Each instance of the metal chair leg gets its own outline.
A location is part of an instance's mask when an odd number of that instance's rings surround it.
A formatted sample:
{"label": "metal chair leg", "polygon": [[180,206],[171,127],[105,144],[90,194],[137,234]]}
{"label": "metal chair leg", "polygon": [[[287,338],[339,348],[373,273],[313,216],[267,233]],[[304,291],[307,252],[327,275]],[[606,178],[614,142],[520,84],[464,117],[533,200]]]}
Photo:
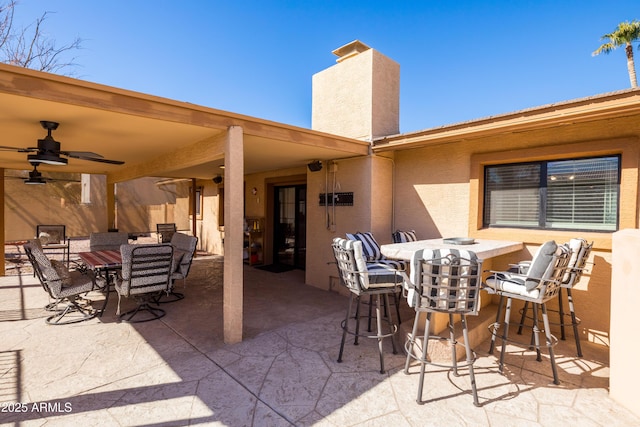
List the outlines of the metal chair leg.
{"label": "metal chair leg", "polygon": [[572,321],[574,336],[576,344],[577,353],[578,357],[583,357],[581,347],[579,334],[578,327],[578,323],[575,312],[572,294],[571,289],[567,287],[567,293],[570,312]]}
{"label": "metal chair leg", "polygon": [[504,298],[501,294],[496,315],[496,318],[493,327],[491,341],[489,350],[488,354],[493,354],[495,347],[495,343],[499,326],[500,326],[502,309],[504,300]]}
{"label": "metal chair leg", "polygon": [[346,338],[349,319],[351,316],[351,312],[353,299],[353,295],[354,294],[350,293],[349,298],[349,302],[347,310],[346,317],[342,326],[343,330],[339,354],[337,361],[338,363],[342,363],[342,357]]}
{"label": "metal chair leg", "polygon": [[419,322],[420,312],[416,311],[412,330],[411,335],[409,339],[407,344],[405,344],[407,353],[407,357],[406,359],[404,373],[406,374],[410,373],[408,371],[409,366],[414,350],[415,343],[415,339],[418,327]]}
{"label": "metal chair leg", "polygon": [[521,317],[520,322],[517,333],[519,335],[521,335],[525,320],[526,320],[526,314],[528,310],[529,305],[529,301],[525,301]]}
{"label": "metal chair leg", "polygon": [[505,315],[504,319],[504,329],[502,337],[502,343],[500,359],[499,364],[499,370],[502,374],[504,366],[504,360],[506,345],[508,339],[509,325],[509,320],[511,309],[512,299],[508,296],[506,303]]}
{"label": "metal chair leg", "polygon": [[559,288],[558,293],[558,304],[560,323],[561,335],[561,339],[564,340],[566,339],[565,331],[564,318],[565,314],[564,313],[563,305],[562,288]]}
{"label": "metal chair leg", "polygon": [[418,404],[422,404],[423,384],[424,380],[426,361],[427,363],[428,352],[429,330],[431,317],[432,313],[428,312],[426,316],[424,337],[423,338],[422,353],[419,360],[420,364],[420,373],[418,389],[417,402]]}
{"label": "metal chair leg", "polygon": [[[533,315],[534,319],[533,328],[533,343],[531,343],[535,346],[537,358],[535,359],[538,361],[542,361],[540,349],[539,334],[540,331],[539,326],[538,305],[534,303],[533,308]],[[545,333],[547,332],[545,329]]]}
{"label": "metal chair leg", "polygon": [[[392,330],[393,332],[394,326],[393,320],[391,316],[391,312],[389,303],[388,294],[384,294],[383,297],[384,297],[384,301],[388,315],[386,318],[389,327],[391,332]],[[398,352],[396,347],[395,336],[396,335],[391,335],[390,339],[392,344],[393,354],[397,354]],[[398,324],[400,323],[398,319]]]}
{"label": "metal chair leg", "polygon": [[454,326],[454,321],[453,314],[449,313],[449,318],[448,326],[449,332],[449,343],[451,348],[453,373],[455,377],[459,376],[458,371],[457,361],[456,348],[456,344]]}
{"label": "metal chair leg", "polygon": [[384,366],[383,345],[382,332],[382,321],[381,304],[380,299],[382,295],[378,294],[376,299],[376,314],[377,334],[378,348],[379,352],[380,366],[380,373],[384,374],[385,371]]}
{"label": "metal chair leg", "polygon": [[394,293],[394,302],[395,302],[398,325],[399,324],[403,323],[402,322],[400,314],[400,308],[401,296],[401,292],[396,292],[398,293]]}
{"label": "metal chair leg", "polygon": [[550,332],[548,315],[546,305],[544,302],[542,305],[543,321],[545,331],[546,343],[548,348],[553,375],[554,380],[554,384],[558,385],[559,383],[558,375],[553,348],[552,336]]}
{"label": "metal chair leg", "polygon": [[466,355],[466,361],[469,367],[469,371],[472,390],[474,405],[478,408],[480,405],[477,393],[477,385],[475,380],[475,376],[473,364],[474,358],[470,347],[470,343],[468,333],[468,329],[466,319],[466,315],[461,315],[461,322],[463,330],[463,335],[465,347]]}

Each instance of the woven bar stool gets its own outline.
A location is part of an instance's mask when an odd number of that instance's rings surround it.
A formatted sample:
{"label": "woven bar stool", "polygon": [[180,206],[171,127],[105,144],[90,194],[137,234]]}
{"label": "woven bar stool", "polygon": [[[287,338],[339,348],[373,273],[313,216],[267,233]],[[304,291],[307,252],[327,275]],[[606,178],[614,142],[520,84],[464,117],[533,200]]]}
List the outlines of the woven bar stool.
{"label": "woven bar stool", "polygon": [[[466,319],[466,315],[477,315],[479,308],[479,297],[482,281],[482,261],[478,260],[474,252],[463,250],[425,250],[416,251],[411,262],[411,283],[407,298],[409,304],[416,311],[412,332],[405,345],[407,356],[405,367],[405,374],[409,374],[409,366],[412,359],[420,362],[420,375],[417,398],[419,404],[425,403],[422,399],[425,370],[426,364],[453,369],[454,376],[459,376],[459,367],[468,367],[474,404],[479,407],[473,364],[476,358],[470,346]],[[442,341],[442,337],[430,333],[430,324],[433,313],[443,313],[449,316],[449,342],[452,354],[451,364],[441,364],[430,360],[428,353],[430,340]],[[459,315],[462,327],[466,360],[459,364],[457,360],[454,315]],[[421,351],[415,350],[421,346],[416,344],[416,337],[422,313],[426,313],[426,317],[421,347]]]}

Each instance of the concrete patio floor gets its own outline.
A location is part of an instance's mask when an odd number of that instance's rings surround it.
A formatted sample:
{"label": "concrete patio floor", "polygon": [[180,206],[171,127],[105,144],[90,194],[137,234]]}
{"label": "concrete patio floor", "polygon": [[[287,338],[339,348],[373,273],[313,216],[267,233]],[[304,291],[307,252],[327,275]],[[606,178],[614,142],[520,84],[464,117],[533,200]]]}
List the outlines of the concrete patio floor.
{"label": "concrete patio floor", "polygon": [[[454,377],[450,371],[428,366],[425,381],[425,405],[416,404],[418,373],[414,366],[410,375],[403,374],[404,355],[392,355],[390,343],[385,343],[386,374],[380,374],[375,341],[362,339],[360,346],[346,345],[343,363],[336,363],[347,297],[303,285],[303,271],[272,273],[245,266],[244,342],[232,345],[222,343],[222,257],[197,257],[184,290],[184,300],[164,305],[168,315],[159,320],[138,324],[118,323],[115,315],[117,296],[112,292],[105,315],[86,322],[62,326],[45,325],[47,295],[30,273],[0,278],[0,424],[20,426],[173,426],[196,425],[238,426],[486,426],[520,425],[639,426],[640,419],[608,397],[608,349],[583,343],[584,358],[575,357],[571,339],[556,346],[561,385],[553,386],[548,358],[536,363],[534,352],[510,346],[504,376],[498,372],[496,356],[487,355],[488,341],[477,347],[476,377],[481,407],[473,406],[468,375]],[[403,303],[403,319],[411,318],[413,311]],[[99,306],[104,295],[96,291],[94,305]],[[123,309],[133,305],[133,301],[123,300]]]}

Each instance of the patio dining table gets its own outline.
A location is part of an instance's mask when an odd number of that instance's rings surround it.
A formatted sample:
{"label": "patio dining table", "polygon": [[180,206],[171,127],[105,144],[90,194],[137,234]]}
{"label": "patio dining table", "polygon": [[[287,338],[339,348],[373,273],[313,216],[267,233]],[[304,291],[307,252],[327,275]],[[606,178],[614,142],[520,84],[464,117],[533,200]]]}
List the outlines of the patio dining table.
{"label": "patio dining table", "polygon": [[524,246],[523,242],[482,239],[452,238],[448,239],[438,238],[436,239],[421,240],[403,243],[398,243],[381,245],[381,253],[388,258],[410,261],[412,256],[417,250],[424,249],[462,249],[475,252],[479,259],[485,260],[521,250]]}
{"label": "patio dining table", "polygon": [[[522,250],[524,246],[523,242],[483,239],[459,238],[444,239],[440,238],[435,239],[421,240],[403,243],[398,243],[381,245],[380,249],[382,254],[388,258],[410,261],[415,252],[422,249],[454,249],[467,250],[475,252],[478,259],[483,260],[483,269],[491,269],[492,258]],[[432,322],[433,331],[438,331],[442,330],[446,327],[448,316],[441,314],[435,316]],[[410,332],[414,320],[409,320],[403,323]]]}
{"label": "patio dining table", "polygon": [[106,281],[105,290],[105,298],[100,316],[102,316],[107,305],[110,291],[112,272],[122,269],[122,260],[120,250],[96,250],[98,251],[79,252],[78,255],[86,266],[97,272],[103,273]]}

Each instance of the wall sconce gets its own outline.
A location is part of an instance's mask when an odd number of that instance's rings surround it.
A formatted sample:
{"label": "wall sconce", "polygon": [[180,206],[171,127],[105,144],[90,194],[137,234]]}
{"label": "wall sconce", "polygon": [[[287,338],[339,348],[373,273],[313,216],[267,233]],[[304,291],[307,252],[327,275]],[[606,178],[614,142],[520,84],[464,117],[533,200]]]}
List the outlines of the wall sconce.
{"label": "wall sconce", "polygon": [[317,160],[307,164],[309,171],[314,172],[320,171],[321,170],[323,166],[321,161],[319,160]]}
{"label": "wall sconce", "polygon": [[220,184],[223,180],[222,176],[220,175],[218,175],[216,176],[211,180],[216,184]]}

